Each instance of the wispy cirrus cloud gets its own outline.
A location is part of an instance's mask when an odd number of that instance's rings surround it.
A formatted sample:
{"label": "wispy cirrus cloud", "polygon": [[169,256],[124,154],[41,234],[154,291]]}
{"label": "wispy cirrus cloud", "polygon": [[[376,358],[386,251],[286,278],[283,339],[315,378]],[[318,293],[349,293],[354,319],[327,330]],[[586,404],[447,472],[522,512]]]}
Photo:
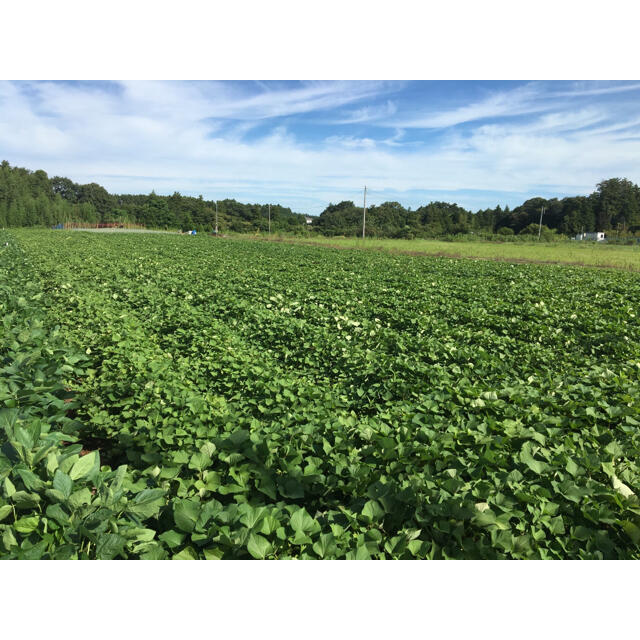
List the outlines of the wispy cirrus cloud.
{"label": "wispy cirrus cloud", "polygon": [[416,128],[431,129],[446,128],[483,119],[534,113],[548,110],[549,106],[540,101],[540,93],[532,83],[506,91],[493,92],[481,100],[444,110],[434,110],[427,108],[426,113],[415,113],[411,115],[401,115],[389,121],[390,125],[403,128]]}
{"label": "wispy cirrus cloud", "polygon": [[551,97],[580,97],[615,94],[625,92],[636,91],[640,89],[640,82],[611,82],[583,81],[570,83],[570,89],[562,91],[554,91],[550,93]]}
{"label": "wispy cirrus cloud", "polygon": [[[405,131],[401,129],[397,129],[394,135],[380,139],[376,139],[368,137],[360,137],[349,135],[333,135],[325,138],[324,143],[329,148],[341,147],[350,148],[376,148],[388,146],[393,147],[404,146],[402,140],[405,135]],[[416,144],[414,143],[405,143],[408,144]]]}
{"label": "wispy cirrus cloud", "polygon": [[481,124],[474,130],[479,133],[486,132],[492,132],[503,135],[509,135],[515,133],[522,135],[566,135],[572,132],[577,132],[604,123],[607,119],[607,114],[600,109],[593,107],[588,107],[583,109],[572,111],[546,113],[524,122],[510,122],[486,124]]}
{"label": "wispy cirrus cloud", "polygon": [[352,124],[370,122],[387,118],[397,112],[397,106],[393,101],[387,100],[384,104],[372,106],[367,106],[353,110],[341,118],[334,120],[332,124]]}
{"label": "wispy cirrus cloud", "polygon": [[211,82],[185,82],[169,83],[163,82],[143,83],[130,81],[123,83],[127,100],[138,107],[146,106],[153,111],[160,110],[164,113],[171,111],[177,106],[188,106],[190,114],[204,118],[220,118],[236,120],[259,120],[329,110],[379,95],[391,89],[392,85],[383,81],[357,82],[319,81],[299,83],[245,83]]}

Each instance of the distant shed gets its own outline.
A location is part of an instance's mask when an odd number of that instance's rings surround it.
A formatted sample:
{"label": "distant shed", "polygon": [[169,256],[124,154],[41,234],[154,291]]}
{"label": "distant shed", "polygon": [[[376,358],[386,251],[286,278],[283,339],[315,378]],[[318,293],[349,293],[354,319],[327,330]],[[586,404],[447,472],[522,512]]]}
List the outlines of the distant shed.
{"label": "distant shed", "polygon": [[578,234],[573,238],[576,240],[595,241],[599,242],[606,241],[605,232],[584,232]]}

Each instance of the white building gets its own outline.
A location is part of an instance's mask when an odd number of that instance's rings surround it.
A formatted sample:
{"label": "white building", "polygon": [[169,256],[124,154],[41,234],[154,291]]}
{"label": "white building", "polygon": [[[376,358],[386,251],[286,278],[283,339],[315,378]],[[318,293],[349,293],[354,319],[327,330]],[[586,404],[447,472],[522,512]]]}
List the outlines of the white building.
{"label": "white building", "polygon": [[577,234],[574,238],[576,240],[595,241],[600,242],[606,240],[604,232],[585,232]]}
{"label": "white building", "polygon": [[313,220],[313,218],[309,216],[305,216],[305,220],[306,224],[312,224]]}

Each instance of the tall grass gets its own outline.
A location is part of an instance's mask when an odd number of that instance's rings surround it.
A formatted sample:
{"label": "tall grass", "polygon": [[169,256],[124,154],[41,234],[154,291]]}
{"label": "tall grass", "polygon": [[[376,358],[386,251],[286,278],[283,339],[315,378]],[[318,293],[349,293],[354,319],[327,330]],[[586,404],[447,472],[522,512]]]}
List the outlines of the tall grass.
{"label": "tall grass", "polygon": [[485,242],[481,241],[459,242],[450,242],[433,239],[422,239],[404,240],[400,239],[331,237],[317,236],[310,238],[297,238],[293,236],[272,234],[270,240],[306,243],[345,248],[421,254],[452,257],[489,259],[511,261],[526,261],[573,264],[588,266],[611,267],[640,272],[640,246],[630,246],[572,241],[560,242]]}

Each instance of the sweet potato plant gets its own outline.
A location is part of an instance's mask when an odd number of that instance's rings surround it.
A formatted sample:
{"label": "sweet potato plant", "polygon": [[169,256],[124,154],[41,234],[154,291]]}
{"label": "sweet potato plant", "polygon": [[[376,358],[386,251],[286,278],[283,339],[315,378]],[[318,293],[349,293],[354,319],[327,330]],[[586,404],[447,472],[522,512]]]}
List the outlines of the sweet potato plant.
{"label": "sweet potato plant", "polygon": [[9,558],[167,558],[184,559],[271,558],[363,559],[370,558],[640,558],[640,467],[640,275],[609,270],[432,258],[200,237],[84,234],[80,232],[21,230],[0,237],[0,557]]}

